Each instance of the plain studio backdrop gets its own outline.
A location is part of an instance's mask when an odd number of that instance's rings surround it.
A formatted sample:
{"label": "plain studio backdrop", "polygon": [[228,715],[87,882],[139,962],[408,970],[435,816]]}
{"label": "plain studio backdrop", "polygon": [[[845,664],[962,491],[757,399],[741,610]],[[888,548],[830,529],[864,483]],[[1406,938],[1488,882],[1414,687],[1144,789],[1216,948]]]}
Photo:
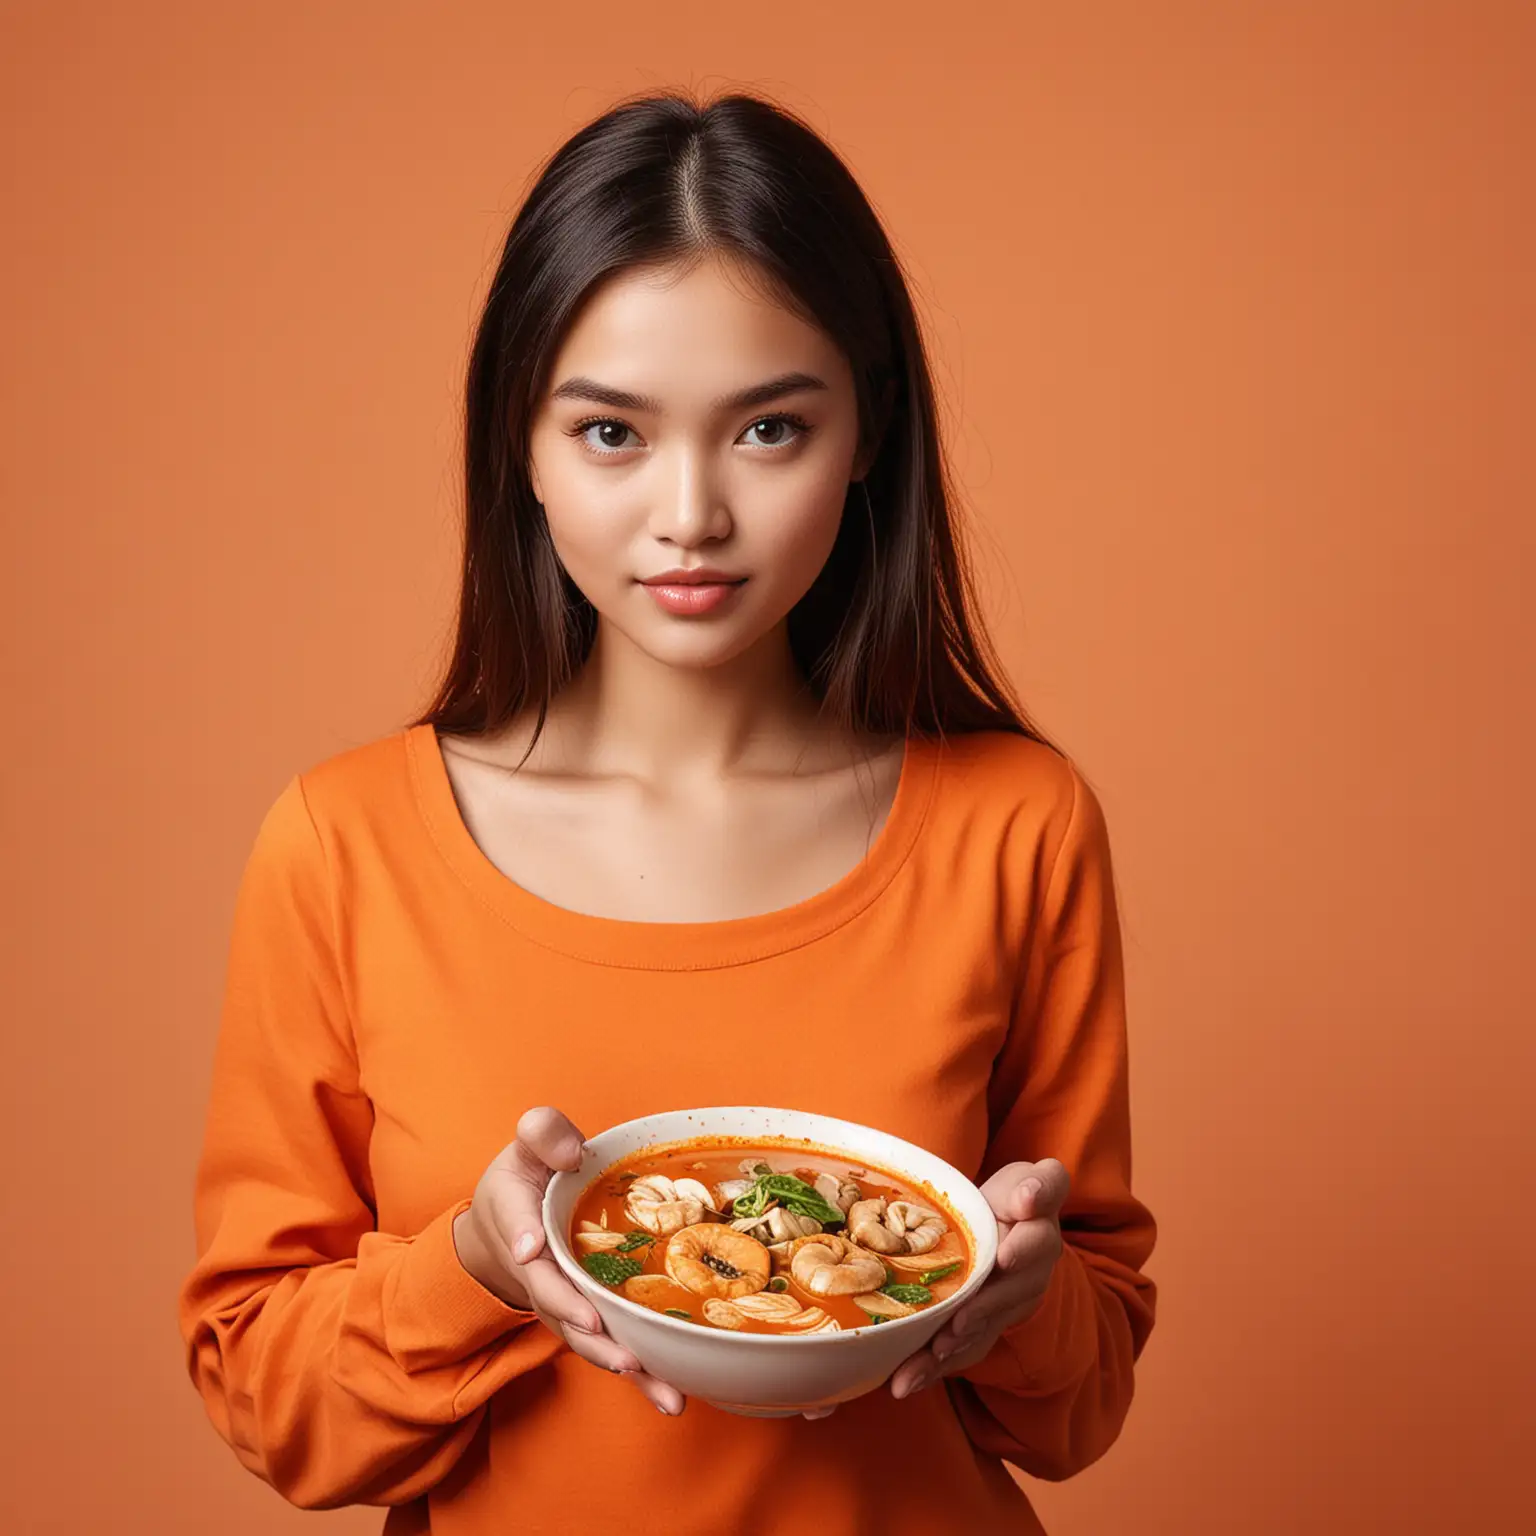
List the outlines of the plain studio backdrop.
{"label": "plain studio backdrop", "polygon": [[889,228],[917,290],[992,622],[1024,699],[1100,788],[1119,868],[1129,971],[1136,1189],[1159,1217],[1160,1314],[1121,1441],[1078,1479],[1029,1487],[1053,1536],[1529,1531],[1520,1480],[1532,1433],[1532,737],[1533,116],[1536,6],[1483,3],[784,5],[95,4],[4,7],[3,574],[9,741],[5,752],[3,1446],[0,1528],[16,1536],[378,1530],[380,1510],[302,1515],[243,1470],[212,1431],[184,1371],[173,1298],[192,1257],[190,1198],[236,882],[260,816],[293,771],[395,728],[421,700],[446,636],[456,581],[460,388],[471,325],[510,214],[543,156],[622,94],[662,86],[758,90],[805,114],[848,160]]}

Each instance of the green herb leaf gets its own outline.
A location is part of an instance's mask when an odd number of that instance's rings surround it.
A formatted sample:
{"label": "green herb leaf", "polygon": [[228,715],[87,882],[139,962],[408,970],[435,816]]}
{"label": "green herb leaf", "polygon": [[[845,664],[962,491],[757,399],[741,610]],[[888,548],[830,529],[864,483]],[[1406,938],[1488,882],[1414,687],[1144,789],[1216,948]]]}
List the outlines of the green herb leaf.
{"label": "green herb leaf", "polygon": [[783,1276],[774,1276],[768,1282],[766,1288],[769,1292],[780,1293],[788,1292],[788,1280]]}
{"label": "green herb leaf", "polygon": [[677,1308],[664,1308],[665,1314],[682,1320],[692,1321],[692,1316],[688,1311]]}
{"label": "green herb leaf", "polygon": [[633,1230],[626,1235],[623,1241],[610,1251],[617,1253],[626,1253],[655,1241],[654,1235],[640,1230]]}
{"label": "green herb leaf", "polygon": [[640,1178],[637,1172],[626,1172],[618,1175],[617,1178],[619,1182],[630,1182]]}
{"label": "green herb leaf", "polygon": [[733,1214],[738,1220],[762,1216],[769,1203],[776,1202],[795,1214],[815,1219],[827,1227],[843,1224],[845,1219],[843,1213],[824,1199],[813,1187],[794,1175],[770,1173],[760,1174],[751,1188],[733,1202]]}
{"label": "green herb leaf", "polygon": [[772,1174],[773,1170],[770,1166],[764,1162],[760,1162],[755,1165],[753,1170],[754,1174],[759,1176]]}
{"label": "green herb leaf", "polygon": [[865,1312],[865,1315],[871,1324],[881,1324],[891,1320],[883,1315]]}
{"label": "green herb leaf", "polygon": [[960,1262],[956,1261],[923,1273],[919,1277],[920,1284],[927,1286],[953,1273],[961,1268]]}
{"label": "green herb leaf", "polygon": [[925,1305],[933,1300],[932,1292],[925,1286],[920,1284],[901,1283],[903,1284],[889,1284],[881,1288],[881,1293],[904,1304],[915,1307]]}
{"label": "green herb leaf", "polygon": [[635,1259],[617,1256],[613,1253],[598,1252],[583,1255],[581,1263],[601,1284],[615,1286],[642,1272],[643,1265]]}

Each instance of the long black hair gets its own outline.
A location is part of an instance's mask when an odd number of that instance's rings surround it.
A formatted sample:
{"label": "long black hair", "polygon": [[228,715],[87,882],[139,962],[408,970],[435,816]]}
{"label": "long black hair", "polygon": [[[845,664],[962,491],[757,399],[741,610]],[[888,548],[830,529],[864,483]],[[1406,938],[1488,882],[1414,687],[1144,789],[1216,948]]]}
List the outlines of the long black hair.
{"label": "long black hair", "polygon": [[787,618],[791,649],[826,717],[854,731],[935,737],[988,729],[1009,730],[1053,746],[1016,701],[976,612],[971,571],[957,539],[927,357],[900,264],[873,210],[846,165],[809,124],[775,103],[734,93],[704,104],[670,90],[628,98],[577,132],[549,159],[511,224],[474,339],[467,373],[464,560],[455,647],[429,708],[416,720],[455,734],[493,733],[529,705],[537,708],[536,740],[552,698],[584,663],[597,631],[597,613],[563,569],[527,473],[529,425],[567,327],[594,284],[628,268],[727,257],[771,296],[831,336],[851,363],[857,394],[861,452],[879,445],[862,486],[851,485],[839,533],[825,567]]}

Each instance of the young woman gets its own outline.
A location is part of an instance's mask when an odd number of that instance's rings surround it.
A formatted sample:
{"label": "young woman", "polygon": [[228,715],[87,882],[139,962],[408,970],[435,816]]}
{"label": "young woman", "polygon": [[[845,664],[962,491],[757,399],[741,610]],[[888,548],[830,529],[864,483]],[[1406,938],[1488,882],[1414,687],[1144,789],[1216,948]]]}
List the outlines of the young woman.
{"label": "young woman", "polygon": [[[1152,1216],[1132,1194],[1122,962],[1106,826],[1095,794],[1012,702],[971,612],[918,326],[894,255],[861,191],[830,148],[794,116],[745,95],[700,106],[671,93],[627,102],[575,135],[550,162],[513,223],[479,328],[468,373],[466,545],[456,644],[437,698],[416,722],[295,775],[262,820],[240,887],[195,1210],[199,1256],[179,1299],[190,1371],[216,1426],[246,1466],[302,1507],[389,1504],[389,1536],[610,1530],[834,1535],[1041,1528],[1004,1463],[1057,1480],[1099,1458],[1119,1433],[1154,1313]],[[877,1390],[816,1421],[743,1418],[684,1400],[616,1344],[548,1257],[538,1201],[552,1169],[575,1166],[583,1131],[661,1109],[734,1102],[773,1102],[859,1120],[928,1146],[981,1182],[1001,1227],[998,1270],[943,1332]]]}

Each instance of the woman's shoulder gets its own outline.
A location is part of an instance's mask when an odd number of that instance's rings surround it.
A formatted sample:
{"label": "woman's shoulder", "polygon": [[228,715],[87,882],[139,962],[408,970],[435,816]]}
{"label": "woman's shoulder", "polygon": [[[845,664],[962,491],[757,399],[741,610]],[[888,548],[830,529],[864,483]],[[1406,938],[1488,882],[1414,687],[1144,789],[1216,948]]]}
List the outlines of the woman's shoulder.
{"label": "woman's shoulder", "polygon": [[1052,745],[1014,731],[987,730],[949,736],[939,757],[938,786],[933,812],[940,833],[969,854],[989,848],[1009,864],[1020,861],[1029,868],[1051,863],[1064,844],[1102,846],[1108,838],[1101,798],[1075,761]]}
{"label": "woman's shoulder", "polygon": [[323,843],[355,831],[375,830],[399,824],[415,801],[415,778],[421,771],[422,732],[430,727],[406,726],[304,760],[290,774],[279,800],[292,799],[301,803]]}
{"label": "woman's shoulder", "polygon": [[1089,786],[1073,760],[1053,746],[1013,730],[989,729],[948,736],[941,751],[941,776],[949,793],[992,805],[1005,812],[1027,807],[1042,812],[1068,813]]}

